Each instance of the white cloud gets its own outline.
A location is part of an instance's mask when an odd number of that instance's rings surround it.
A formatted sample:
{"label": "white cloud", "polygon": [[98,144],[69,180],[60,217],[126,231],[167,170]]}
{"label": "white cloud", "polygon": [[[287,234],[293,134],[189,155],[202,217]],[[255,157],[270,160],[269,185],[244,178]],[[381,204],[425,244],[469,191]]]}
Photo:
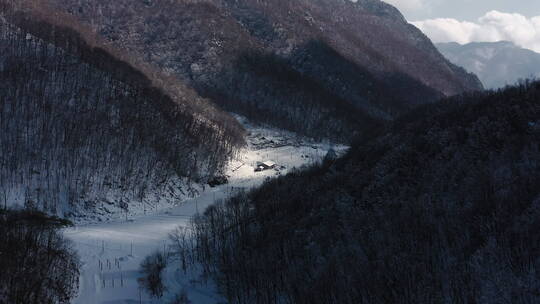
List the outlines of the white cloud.
{"label": "white cloud", "polygon": [[518,45],[535,51],[540,52],[540,16],[529,18],[519,14],[504,13],[497,11],[490,11],[475,22],[459,21],[455,19],[448,18],[430,19],[422,21],[411,22],[416,26],[435,42],[457,42],[462,44],[472,42],[494,42],[504,40],[511,41]]}

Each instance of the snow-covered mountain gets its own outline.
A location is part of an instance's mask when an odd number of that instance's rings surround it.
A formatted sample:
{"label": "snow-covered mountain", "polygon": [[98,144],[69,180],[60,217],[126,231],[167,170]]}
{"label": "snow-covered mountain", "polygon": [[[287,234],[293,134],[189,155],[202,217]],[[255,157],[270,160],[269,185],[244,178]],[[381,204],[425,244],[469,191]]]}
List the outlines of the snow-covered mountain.
{"label": "snow-covered mountain", "polygon": [[78,24],[47,19],[53,13],[45,11],[24,11],[11,5],[6,1],[0,1],[0,97],[0,202],[7,207],[23,206],[67,217],[86,216],[90,213],[109,215],[116,210],[128,210],[135,200],[154,206],[164,200],[175,201],[189,195],[189,182],[198,181],[205,182],[220,174],[227,162],[244,143],[244,131],[235,119],[205,101],[194,92],[171,80],[138,68],[129,59],[114,55],[115,49],[90,39]]}
{"label": "snow-covered mountain", "polygon": [[503,41],[498,42],[478,42],[461,45],[457,43],[441,43],[436,45],[440,52],[455,64],[463,67],[470,72],[475,73],[483,83],[486,88],[497,88],[514,84],[521,79],[530,78],[534,78],[540,76],[540,54],[530,50],[522,48],[511,42]]}
{"label": "snow-covered mountain", "polygon": [[475,76],[452,64],[441,55],[426,36],[406,21],[397,9],[379,0],[361,0],[354,3],[348,0],[198,0],[157,1],[109,0],[80,1],[76,0],[45,0],[60,10],[64,10],[90,25],[102,36],[117,44],[138,54],[140,58],[182,78],[202,95],[229,111],[244,115],[252,119],[312,137],[329,138],[346,141],[353,135],[372,129],[378,121],[392,119],[418,105],[435,101],[442,97],[481,88],[481,84]]}
{"label": "snow-covered mountain", "polygon": [[[396,8],[377,0],[9,0],[0,0],[0,268],[0,303],[150,303],[264,304],[287,303],[498,303],[508,298],[517,303],[540,303],[538,257],[540,206],[540,120],[540,82],[528,82],[506,90],[459,94],[484,89],[478,77],[446,59],[423,33],[407,22]],[[488,47],[473,51],[472,66],[495,75],[507,75],[511,65],[534,66],[528,58]],[[501,67],[488,63],[501,56]]]}

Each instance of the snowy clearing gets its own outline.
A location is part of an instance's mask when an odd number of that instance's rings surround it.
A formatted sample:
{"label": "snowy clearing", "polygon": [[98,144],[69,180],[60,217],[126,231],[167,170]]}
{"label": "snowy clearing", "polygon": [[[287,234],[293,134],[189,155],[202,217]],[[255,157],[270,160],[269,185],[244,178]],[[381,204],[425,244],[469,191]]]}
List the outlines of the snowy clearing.
{"label": "snowy clearing", "polygon": [[[292,133],[271,128],[251,125],[245,118],[237,117],[244,125],[248,131],[248,144],[237,160],[231,161],[227,169],[228,183],[217,187],[194,185],[199,193],[197,197],[185,200],[175,206],[171,204],[159,204],[156,209],[132,213],[141,215],[128,217],[128,220],[115,216],[113,221],[79,225],[64,231],[66,237],[72,240],[79,253],[82,263],[79,295],[73,303],[102,303],[106,304],[133,303],[165,303],[175,293],[184,288],[192,302],[197,304],[226,302],[218,294],[214,285],[194,281],[191,276],[185,276],[169,267],[165,273],[165,280],[170,292],[162,300],[151,299],[145,292],[140,290],[137,280],[140,276],[139,267],[142,260],[148,255],[157,250],[168,252],[168,234],[178,226],[186,226],[193,215],[200,212],[217,200],[225,198],[242,189],[248,190],[261,184],[265,179],[286,173],[293,168],[319,161],[324,157],[331,147],[342,155],[348,147],[323,143],[316,143],[310,140],[301,138]],[[256,163],[265,161],[276,162],[276,168],[255,173]]]}

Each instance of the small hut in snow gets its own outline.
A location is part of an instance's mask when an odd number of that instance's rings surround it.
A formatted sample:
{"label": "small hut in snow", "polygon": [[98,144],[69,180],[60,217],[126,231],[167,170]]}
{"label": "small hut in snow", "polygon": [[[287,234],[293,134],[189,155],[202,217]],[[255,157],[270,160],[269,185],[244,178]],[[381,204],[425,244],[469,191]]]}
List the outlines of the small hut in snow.
{"label": "small hut in snow", "polygon": [[272,161],[267,161],[263,162],[257,162],[257,167],[256,165],[255,171],[258,172],[273,169],[276,167],[276,163]]}

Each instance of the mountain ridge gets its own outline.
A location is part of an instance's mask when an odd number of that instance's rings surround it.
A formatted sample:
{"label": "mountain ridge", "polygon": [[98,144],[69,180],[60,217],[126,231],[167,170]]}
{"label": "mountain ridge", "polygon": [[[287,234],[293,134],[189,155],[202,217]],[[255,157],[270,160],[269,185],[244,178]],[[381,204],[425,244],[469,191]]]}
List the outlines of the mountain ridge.
{"label": "mountain ridge", "polygon": [[528,49],[522,48],[509,41],[501,41],[497,42],[474,42],[462,45],[457,43],[442,43],[436,44],[437,48],[451,61],[478,75],[487,88],[494,89],[500,88],[508,85],[512,85],[521,80],[540,76],[540,54]]}
{"label": "mountain ridge", "polygon": [[[478,80],[448,62],[419,30],[407,23],[395,8],[377,0],[366,0],[355,3],[346,0],[288,1],[222,0],[161,2],[157,1],[103,1],[48,0],[59,9],[67,11],[91,25],[97,33],[137,53],[140,57],[181,78],[224,109],[238,111],[247,116],[255,112],[281,110],[291,113],[298,111],[311,111],[310,115],[286,117],[282,114],[267,118],[269,122],[311,136],[322,134],[342,141],[367,128],[361,120],[345,116],[340,118],[342,125],[329,124],[322,113],[335,112],[326,101],[308,91],[297,90],[297,98],[286,98],[287,85],[276,76],[252,68],[251,80],[244,83],[245,65],[237,66],[245,54],[262,54],[276,58],[307,83],[314,81],[327,92],[327,100],[335,100],[333,107],[341,107],[345,103],[362,106],[357,111],[359,116],[379,120],[388,120],[421,103],[433,102],[441,97],[482,88]],[[329,86],[321,76],[332,66],[325,66],[326,60],[313,60],[311,55],[327,51],[328,60],[345,60],[355,67],[350,74],[340,71],[333,76],[334,85]],[[383,86],[388,89],[403,81],[408,92],[415,91],[418,98],[409,98],[407,93],[378,90],[379,96],[370,95],[369,86]],[[364,79],[364,94],[360,95],[351,91],[345,80],[351,78]],[[313,127],[306,129],[296,122],[305,119]],[[234,89],[221,86],[226,81],[238,84]],[[314,71],[317,67],[321,73],[305,75],[304,71]],[[378,104],[378,98],[392,101],[384,105]],[[307,108],[302,99],[312,100]],[[305,54],[299,62],[295,54]],[[274,79],[265,85],[263,79]],[[349,94],[357,97],[342,97]],[[313,42],[322,47],[314,47]]]}

